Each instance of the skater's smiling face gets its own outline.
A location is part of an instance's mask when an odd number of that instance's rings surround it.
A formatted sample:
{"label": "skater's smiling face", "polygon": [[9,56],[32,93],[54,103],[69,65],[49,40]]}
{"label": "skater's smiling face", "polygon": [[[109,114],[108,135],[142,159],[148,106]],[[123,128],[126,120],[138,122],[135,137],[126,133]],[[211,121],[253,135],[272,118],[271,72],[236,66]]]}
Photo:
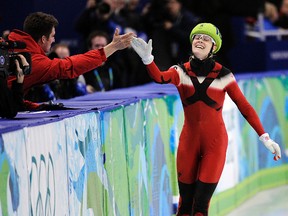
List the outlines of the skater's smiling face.
{"label": "skater's smiling face", "polygon": [[210,52],[216,50],[216,44],[212,38],[208,35],[204,34],[198,34],[194,35],[192,43],[192,51],[195,56],[199,59],[202,60],[208,57]]}

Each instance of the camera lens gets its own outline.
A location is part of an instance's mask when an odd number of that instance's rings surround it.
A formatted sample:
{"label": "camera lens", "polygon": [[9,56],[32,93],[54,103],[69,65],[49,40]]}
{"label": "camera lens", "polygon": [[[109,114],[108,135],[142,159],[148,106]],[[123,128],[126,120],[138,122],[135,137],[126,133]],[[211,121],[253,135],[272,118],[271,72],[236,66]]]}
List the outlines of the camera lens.
{"label": "camera lens", "polygon": [[103,15],[106,14],[108,14],[110,12],[110,8],[111,9],[109,4],[104,2],[103,2],[99,4],[97,8],[99,13]]}

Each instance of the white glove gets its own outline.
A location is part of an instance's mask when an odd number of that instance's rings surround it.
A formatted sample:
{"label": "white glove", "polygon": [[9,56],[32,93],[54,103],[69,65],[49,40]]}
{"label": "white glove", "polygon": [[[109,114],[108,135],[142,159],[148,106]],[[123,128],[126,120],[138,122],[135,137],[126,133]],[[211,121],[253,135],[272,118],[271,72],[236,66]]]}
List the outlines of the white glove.
{"label": "white glove", "polygon": [[259,138],[260,141],[264,144],[266,148],[272,152],[274,155],[275,153],[274,160],[278,161],[281,157],[281,150],[278,144],[271,139],[270,138],[268,133],[263,133],[265,134],[262,134]]}
{"label": "white glove", "polygon": [[151,38],[148,42],[148,45],[143,39],[134,37],[133,38],[131,42],[131,45],[135,51],[140,57],[141,58],[143,63],[146,65],[150,64],[154,60],[154,56],[152,54],[152,40]]}

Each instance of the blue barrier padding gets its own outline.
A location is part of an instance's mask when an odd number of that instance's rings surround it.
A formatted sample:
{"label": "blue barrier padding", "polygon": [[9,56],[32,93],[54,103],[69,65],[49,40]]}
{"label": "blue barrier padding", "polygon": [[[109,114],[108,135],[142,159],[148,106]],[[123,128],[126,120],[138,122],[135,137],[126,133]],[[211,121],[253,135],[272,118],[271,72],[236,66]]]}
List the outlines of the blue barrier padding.
{"label": "blue barrier padding", "polygon": [[91,94],[70,99],[64,100],[56,100],[55,103],[63,103],[65,109],[61,110],[42,111],[36,112],[19,112],[14,119],[0,119],[0,134],[20,129],[26,127],[31,126],[35,126],[62,120],[62,119],[85,113],[90,112],[110,110],[116,108],[120,106],[124,106],[129,104],[134,103],[142,99],[152,98],[163,97],[163,95],[178,94],[176,88],[172,85],[162,85],[154,83],[150,83],[145,85],[128,88],[119,89],[111,91],[105,92],[98,92]]}

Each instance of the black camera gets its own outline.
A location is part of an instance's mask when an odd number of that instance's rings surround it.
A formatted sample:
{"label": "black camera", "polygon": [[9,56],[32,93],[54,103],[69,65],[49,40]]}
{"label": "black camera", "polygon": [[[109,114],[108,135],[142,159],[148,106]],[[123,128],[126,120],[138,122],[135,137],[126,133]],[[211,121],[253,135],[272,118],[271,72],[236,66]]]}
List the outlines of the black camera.
{"label": "black camera", "polygon": [[100,15],[105,15],[110,13],[111,9],[110,5],[108,3],[104,2],[100,2],[98,5],[97,3],[96,10],[99,14]]}
{"label": "black camera", "polygon": [[[16,75],[16,65],[15,60],[17,59],[22,70],[24,75],[27,75],[31,73],[31,57],[30,53],[26,52],[14,52],[14,49],[25,49],[27,45],[23,42],[11,41],[6,41],[1,38],[0,39],[0,75],[7,77],[8,76],[12,75]],[[19,54],[22,54],[26,59],[29,64],[29,67],[25,66],[22,65],[22,62],[20,56],[19,58]]]}

